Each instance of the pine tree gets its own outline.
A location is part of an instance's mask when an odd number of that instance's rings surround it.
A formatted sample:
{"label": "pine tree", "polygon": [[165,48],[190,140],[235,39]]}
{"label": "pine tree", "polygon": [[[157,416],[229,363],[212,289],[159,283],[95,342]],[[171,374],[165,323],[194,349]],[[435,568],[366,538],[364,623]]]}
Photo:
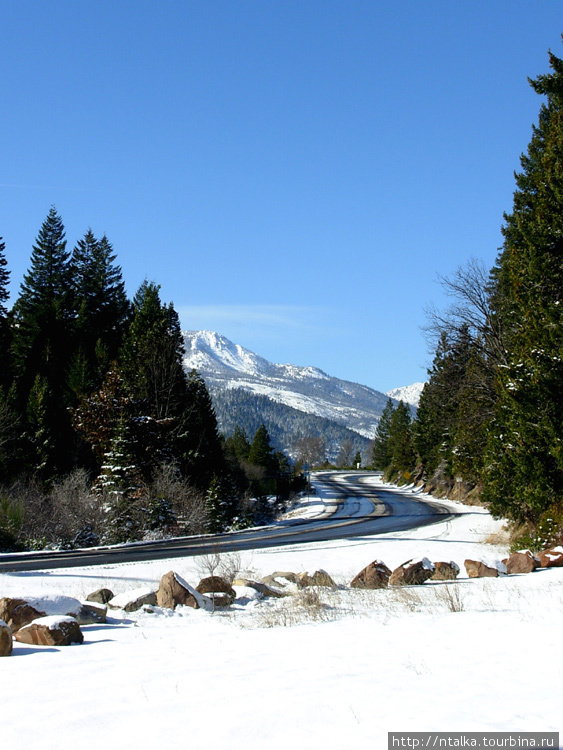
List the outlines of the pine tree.
{"label": "pine tree", "polygon": [[136,463],[134,440],[128,423],[124,420],[120,420],[113,433],[109,449],[104,456],[104,461],[94,486],[107,510],[107,542],[114,543],[134,541],[140,538],[142,530],[141,510],[136,506],[141,494],[142,480],[140,470]]}
{"label": "pine tree", "polygon": [[183,342],[178,316],[172,305],[164,305],[160,298],[160,286],[144,281],[133,299],[133,317],[120,354],[121,369],[127,386],[133,398],[144,403],[145,413],[156,419],[176,418],[185,406],[187,394],[187,383],[182,361],[184,353]]}
{"label": "pine tree", "polygon": [[36,383],[41,382],[41,387],[49,397],[43,400],[45,412],[42,418],[42,428],[47,443],[52,446],[51,460],[43,465],[50,466],[54,472],[66,471],[73,463],[73,439],[67,407],[70,403],[68,384],[68,373],[72,352],[73,330],[73,317],[70,279],[64,227],[61,218],[53,207],[42,226],[33,249],[30,270],[24,277],[19,296],[14,306],[13,351],[19,410],[24,412]]}
{"label": "pine tree", "polygon": [[249,463],[262,468],[269,474],[273,474],[274,464],[274,454],[269,435],[267,429],[263,423],[257,431],[252,442],[248,458]]}
{"label": "pine tree", "polygon": [[379,470],[384,471],[389,467],[392,458],[392,454],[389,443],[390,431],[393,414],[395,408],[393,400],[389,398],[380,417],[377,427],[373,446],[372,459],[373,468]]}
{"label": "pine tree", "polygon": [[498,371],[497,383],[498,401],[490,431],[484,475],[484,497],[489,501],[492,512],[521,520],[537,521],[543,513],[563,496],[563,276],[563,61],[550,52],[549,59],[552,72],[529,81],[535,92],[545,97],[526,154],[521,156],[521,171],[517,173],[512,214],[505,215],[503,248],[497,260],[492,295],[496,313],[506,332],[508,364]]}
{"label": "pine tree", "polygon": [[412,441],[411,430],[411,415],[409,407],[401,400],[394,411],[390,422],[388,443],[391,456],[391,461],[389,469],[389,474],[402,474],[413,470],[416,458]]}
{"label": "pine tree", "polygon": [[85,394],[99,387],[111,361],[117,356],[128,320],[130,307],[126,295],[120,267],[115,264],[116,257],[106,235],[98,241],[89,229],[84,237],[75,246],[70,261],[70,269],[73,287],[73,301],[76,319],[76,350],[74,356],[72,386],[78,394]]}
{"label": "pine tree", "polygon": [[188,396],[180,421],[180,428],[174,446],[174,453],[178,456],[183,475],[200,489],[206,489],[214,477],[220,479],[228,473],[224,454],[212,401],[204,379],[193,369],[188,376]]}
{"label": "pine tree", "polygon": [[7,269],[7,261],[5,255],[5,244],[0,236],[0,318],[6,318],[7,312],[6,303],[9,297],[9,292],[8,288],[10,273]]}
{"label": "pine tree", "polygon": [[72,324],[73,315],[71,295],[71,286],[64,228],[61,218],[53,206],[42,226],[33,249],[30,269],[24,277],[14,308],[15,323],[14,348],[17,372],[27,397],[37,374],[44,376],[57,395],[63,395],[66,371],[71,354]]}

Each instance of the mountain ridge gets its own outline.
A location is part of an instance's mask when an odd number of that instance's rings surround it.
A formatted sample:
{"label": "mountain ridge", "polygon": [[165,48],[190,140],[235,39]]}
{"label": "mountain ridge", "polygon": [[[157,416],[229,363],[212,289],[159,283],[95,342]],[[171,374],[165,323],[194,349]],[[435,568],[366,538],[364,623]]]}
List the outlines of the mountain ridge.
{"label": "mountain ridge", "polygon": [[389,398],[387,394],[363,385],[333,377],[316,367],[273,363],[213,331],[183,331],[185,350],[184,366],[188,369],[196,369],[204,378],[212,396],[217,399],[219,394],[234,390],[240,390],[258,397],[264,396],[272,401],[298,411],[333,422],[370,440],[374,437],[379,418]]}
{"label": "mountain ridge", "polygon": [[[332,441],[348,441],[356,433],[361,440],[355,441],[365,449],[367,441],[373,439],[382,412],[390,395],[364,385],[333,377],[317,367],[274,363],[213,331],[183,331],[185,352],[184,365],[187,369],[196,369],[204,379],[216,406],[217,415],[223,429],[229,432],[236,422],[246,422],[252,430],[260,410],[269,415],[270,424],[282,442],[289,443],[289,435],[282,430],[279,434],[277,420],[287,424],[287,430],[300,433],[303,438],[308,428],[314,434],[328,431],[332,436]],[[403,400],[411,404],[410,399],[403,395]],[[338,425],[341,429],[333,429],[329,425]],[[410,391],[407,387],[397,391],[406,392]],[[253,414],[253,420],[249,421],[248,413]],[[282,415],[279,405],[286,408]],[[228,394],[238,393],[236,399]]]}

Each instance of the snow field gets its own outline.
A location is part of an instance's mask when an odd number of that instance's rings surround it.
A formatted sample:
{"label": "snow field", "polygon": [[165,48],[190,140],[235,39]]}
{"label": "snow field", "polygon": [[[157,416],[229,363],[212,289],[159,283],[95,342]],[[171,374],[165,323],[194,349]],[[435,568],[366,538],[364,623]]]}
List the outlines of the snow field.
{"label": "snow field", "polygon": [[[24,736],[28,748],[94,747],[101,741],[115,748],[174,747],[246,749],[386,748],[388,731],[560,731],[563,717],[559,685],[562,679],[563,569],[547,569],[527,575],[471,580],[464,577],[463,561],[467,557],[502,558],[507,548],[483,543],[503,527],[482,509],[459,506],[466,512],[450,521],[396,534],[243,553],[229,562],[256,577],[278,570],[327,570],[340,586],[348,583],[368,563],[379,558],[392,568],[413,557],[456,561],[462,570],[459,581],[377,591],[344,589],[304,591],[280,600],[239,599],[231,610],[213,613],[185,608],[132,613],[110,612],[108,625],[84,626],[85,644],[63,648],[29,647],[15,642],[13,656],[0,660],[3,681],[2,734],[6,748]],[[45,596],[50,592],[81,598],[104,585],[117,594],[156,584],[170,568],[195,586],[210,560],[184,558],[168,561],[5,575],[0,576],[0,596]]]}

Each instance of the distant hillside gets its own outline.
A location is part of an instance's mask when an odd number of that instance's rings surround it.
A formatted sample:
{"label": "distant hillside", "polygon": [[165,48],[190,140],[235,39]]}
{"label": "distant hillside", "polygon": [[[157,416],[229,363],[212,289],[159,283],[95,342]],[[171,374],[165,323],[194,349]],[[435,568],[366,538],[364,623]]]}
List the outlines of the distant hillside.
{"label": "distant hillside", "polygon": [[262,423],[266,426],[274,446],[291,456],[296,457],[296,447],[300,438],[313,437],[322,437],[326,447],[326,457],[333,462],[337,460],[342,446],[347,442],[353,455],[359,450],[365,464],[369,459],[370,439],[333,421],[303,412],[259,394],[255,394],[242,389],[216,389],[210,385],[210,390],[221,431],[226,435],[232,434],[237,425],[243,428],[248,437],[252,438]]}

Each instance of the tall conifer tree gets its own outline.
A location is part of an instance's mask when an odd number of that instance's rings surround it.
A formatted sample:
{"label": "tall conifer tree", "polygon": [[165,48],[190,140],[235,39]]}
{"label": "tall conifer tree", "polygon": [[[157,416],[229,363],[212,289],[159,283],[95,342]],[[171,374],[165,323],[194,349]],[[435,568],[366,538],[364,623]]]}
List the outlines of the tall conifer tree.
{"label": "tall conifer tree", "polygon": [[30,270],[24,277],[19,296],[14,306],[14,330],[12,347],[20,410],[25,411],[32,392],[38,382],[42,383],[41,389],[50,396],[45,401],[42,432],[46,435],[46,444],[52,446],[53,453],[49,464],[58,470],[63,470],[71,466],[72,438],[68,408],[70,402],[67,377],[72,353],[73,329],[73,314],[70,277],[64,227],[61,218],[53,206],[40,230],[32,253]]}
{"label": "tall conifer tree", "polygon": [[503,248],[494,271],[493,299],[497,313],[507,333],[508,365],[499,370],[497,382],[499,398],[492,427],[484,478],[484,495],[495,513],[535,521],[553,504],[561,501],[563,494],[563,302],[563,113],[563,61],[550,52],[551,72],[529,81],[535,92],[545,97],[526,154],[521,157],[521,171],[517,173],[512,214],[505,215]]}
{"label": "tall conifer tree", "polygon": [[120,267],[115,264],[116,256],[106,236],[98,241],[90,229],[75,246],[70,261],[74,306],[76,318],[76,346],[73,365],[74,380],[73,389],[79,393],[87,393],[99,387],[111,361],[117,356],[128,320],[130,306],[126,295]]}
{"label": "tall conifer tree", "polygon": [[0,387],[8,388],[11,380],[10,328],[8,320],[8,311],[6,305],[9,298],[9,282],[10,272],[7,268],[7,261],[5,255],[5,244],[0,236],[0,355],[2,358],[2,366],[0,374]]}

